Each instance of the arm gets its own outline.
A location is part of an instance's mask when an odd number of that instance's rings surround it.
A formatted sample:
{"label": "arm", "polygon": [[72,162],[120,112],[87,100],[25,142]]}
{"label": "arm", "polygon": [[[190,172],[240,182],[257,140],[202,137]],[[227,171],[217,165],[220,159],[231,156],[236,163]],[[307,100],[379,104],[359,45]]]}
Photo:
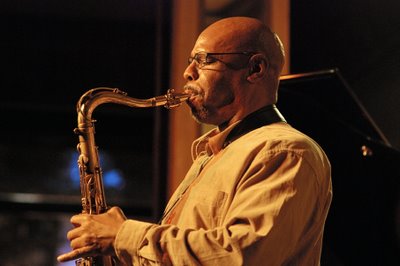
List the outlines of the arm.
{"label": "arm", "polygon": [[137,265],[144,261],[150,264],[165,262],[166,257],[174,264],[195,265],[199,264],[206,265],[216,264],[227,265],[246,264],[248,260],[253,260],[252,255],[262,252],[264,258],[268,256],[271,263],[295,253],[297,246],[308,245],[307,232],[314,230],[314,218],[320,227],[323,223],[324,217],[320,217],[320,212],[314,209],[318,207],[317,199],[322,192],[315,172],[309,163],[296,154],[289,152],[280,152],[275,154],[265,154],[263,158],[250,166],[237,185],[237,190],[230,203],[221,225],[217,227],[208,229],[195,229],[181,226],[169,225],[157,225],[129,220],[122,225],[116,240],[116,253],[121,260]]}

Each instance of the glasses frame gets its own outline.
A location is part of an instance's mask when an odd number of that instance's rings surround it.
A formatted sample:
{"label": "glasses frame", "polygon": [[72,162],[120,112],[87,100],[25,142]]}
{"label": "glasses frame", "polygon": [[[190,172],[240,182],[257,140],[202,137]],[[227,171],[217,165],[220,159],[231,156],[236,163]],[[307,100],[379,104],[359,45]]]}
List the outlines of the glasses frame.
{"label": "glasses frame", "polygon": [[[209,56],[224,55],[239,55],[252,56],[258,53],[259,52],[248,51],[244,51],[246,52],[200,52],[196,53],[193,57],[188,57],[188,65],[190,65],[194,60],[200,68],[211,64],[215,62],[216,61],[222,61],[214,57],[215,60],[211,61],[208,60]],[[202,59],[199,58],[200,54],[201,55],[205,57]]]}

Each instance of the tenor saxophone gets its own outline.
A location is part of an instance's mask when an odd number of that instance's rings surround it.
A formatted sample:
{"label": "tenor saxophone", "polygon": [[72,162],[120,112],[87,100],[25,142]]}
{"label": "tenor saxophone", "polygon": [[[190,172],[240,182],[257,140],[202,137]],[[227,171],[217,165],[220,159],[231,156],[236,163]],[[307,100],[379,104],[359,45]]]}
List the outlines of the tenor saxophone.
{"label": "tenor saxophone", "polygon": [[[99,161],[98,148],[95,143],[95,131],[94,126],[95,120],[92,119],[92,113],[100,104],[111,103],[141,108],[163,106],[169,109],[180,105],[189,98],[189,94],[181,93],[176,93],[172,90],[168,90],[167,94],[147,99],[137,99],[130,97],[124,92],[118,89],[108,88],[103,87],[93,89],[88,91],[82,95],[77,104],[78,126],[74,131],[79,137],[79,144],[76,146],[79,154],[78,162],[80,177],[80,185],[81,195],[82,213],[89,214],[100,214],[105,212],[108,208],[106,202],[101,167]],[[95,256],[78,259],[75,265],[82,266],[108,266],[115,265],[115,262],[111,256]]]}

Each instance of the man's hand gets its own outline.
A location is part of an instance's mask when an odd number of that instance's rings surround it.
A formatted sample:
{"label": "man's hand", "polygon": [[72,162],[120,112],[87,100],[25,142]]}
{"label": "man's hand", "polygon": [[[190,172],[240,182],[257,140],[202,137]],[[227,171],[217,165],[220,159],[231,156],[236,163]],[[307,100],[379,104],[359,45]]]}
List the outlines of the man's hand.
{"label": "man's hand", "polygon": [[69,239],[72,250],[71,252],[60,255],[57,259],[59,262],[63,262],[80,258],[98,255],[108,255],[115,256],[114,241],[116,236],[122,224],[126,219],[126,218],[121,209],[117,207],[113,207],[105,213],[97,215],[82,214],[76,215],[71,218],[71,223],[76,227],[68,232],[67,237]]}

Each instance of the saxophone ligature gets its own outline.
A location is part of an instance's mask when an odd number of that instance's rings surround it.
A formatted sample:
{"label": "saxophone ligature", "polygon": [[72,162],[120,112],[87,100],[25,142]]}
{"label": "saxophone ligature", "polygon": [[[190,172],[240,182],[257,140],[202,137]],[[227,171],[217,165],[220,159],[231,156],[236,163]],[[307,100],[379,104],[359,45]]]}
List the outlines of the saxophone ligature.
{"label": "saxophone ligature", "polygon": [[[102,87],[89,90],[81,96],[77,104],[78,126],[74,131],[79,137],[79,141],[77,148],[79,155],[78,160],[78,164],[80,176],[80,182],[82,213],[91,214],[99,214],[103,213],[108,209],[106,201],[103,183],[102,172],[99,160],[98,149],[96,145],[94,136],[95,132],[94,125],[96,121],[92,119],[93,112],[100,104],[111,103],[128,106],[130,107],[143,108],[163,106],[169,109],[179,106],[189,98],[190,94],[180,93],[175,93],[174,90],[168,90],[166,95],[159,96],[147,99],[138,99],[130,97],[124,92],[118,89]],[[108,266],[115,265],[114,259],[110,256],[95,256],[91,257],[82,258],[76,261],[76,265],[81,266]]]}

